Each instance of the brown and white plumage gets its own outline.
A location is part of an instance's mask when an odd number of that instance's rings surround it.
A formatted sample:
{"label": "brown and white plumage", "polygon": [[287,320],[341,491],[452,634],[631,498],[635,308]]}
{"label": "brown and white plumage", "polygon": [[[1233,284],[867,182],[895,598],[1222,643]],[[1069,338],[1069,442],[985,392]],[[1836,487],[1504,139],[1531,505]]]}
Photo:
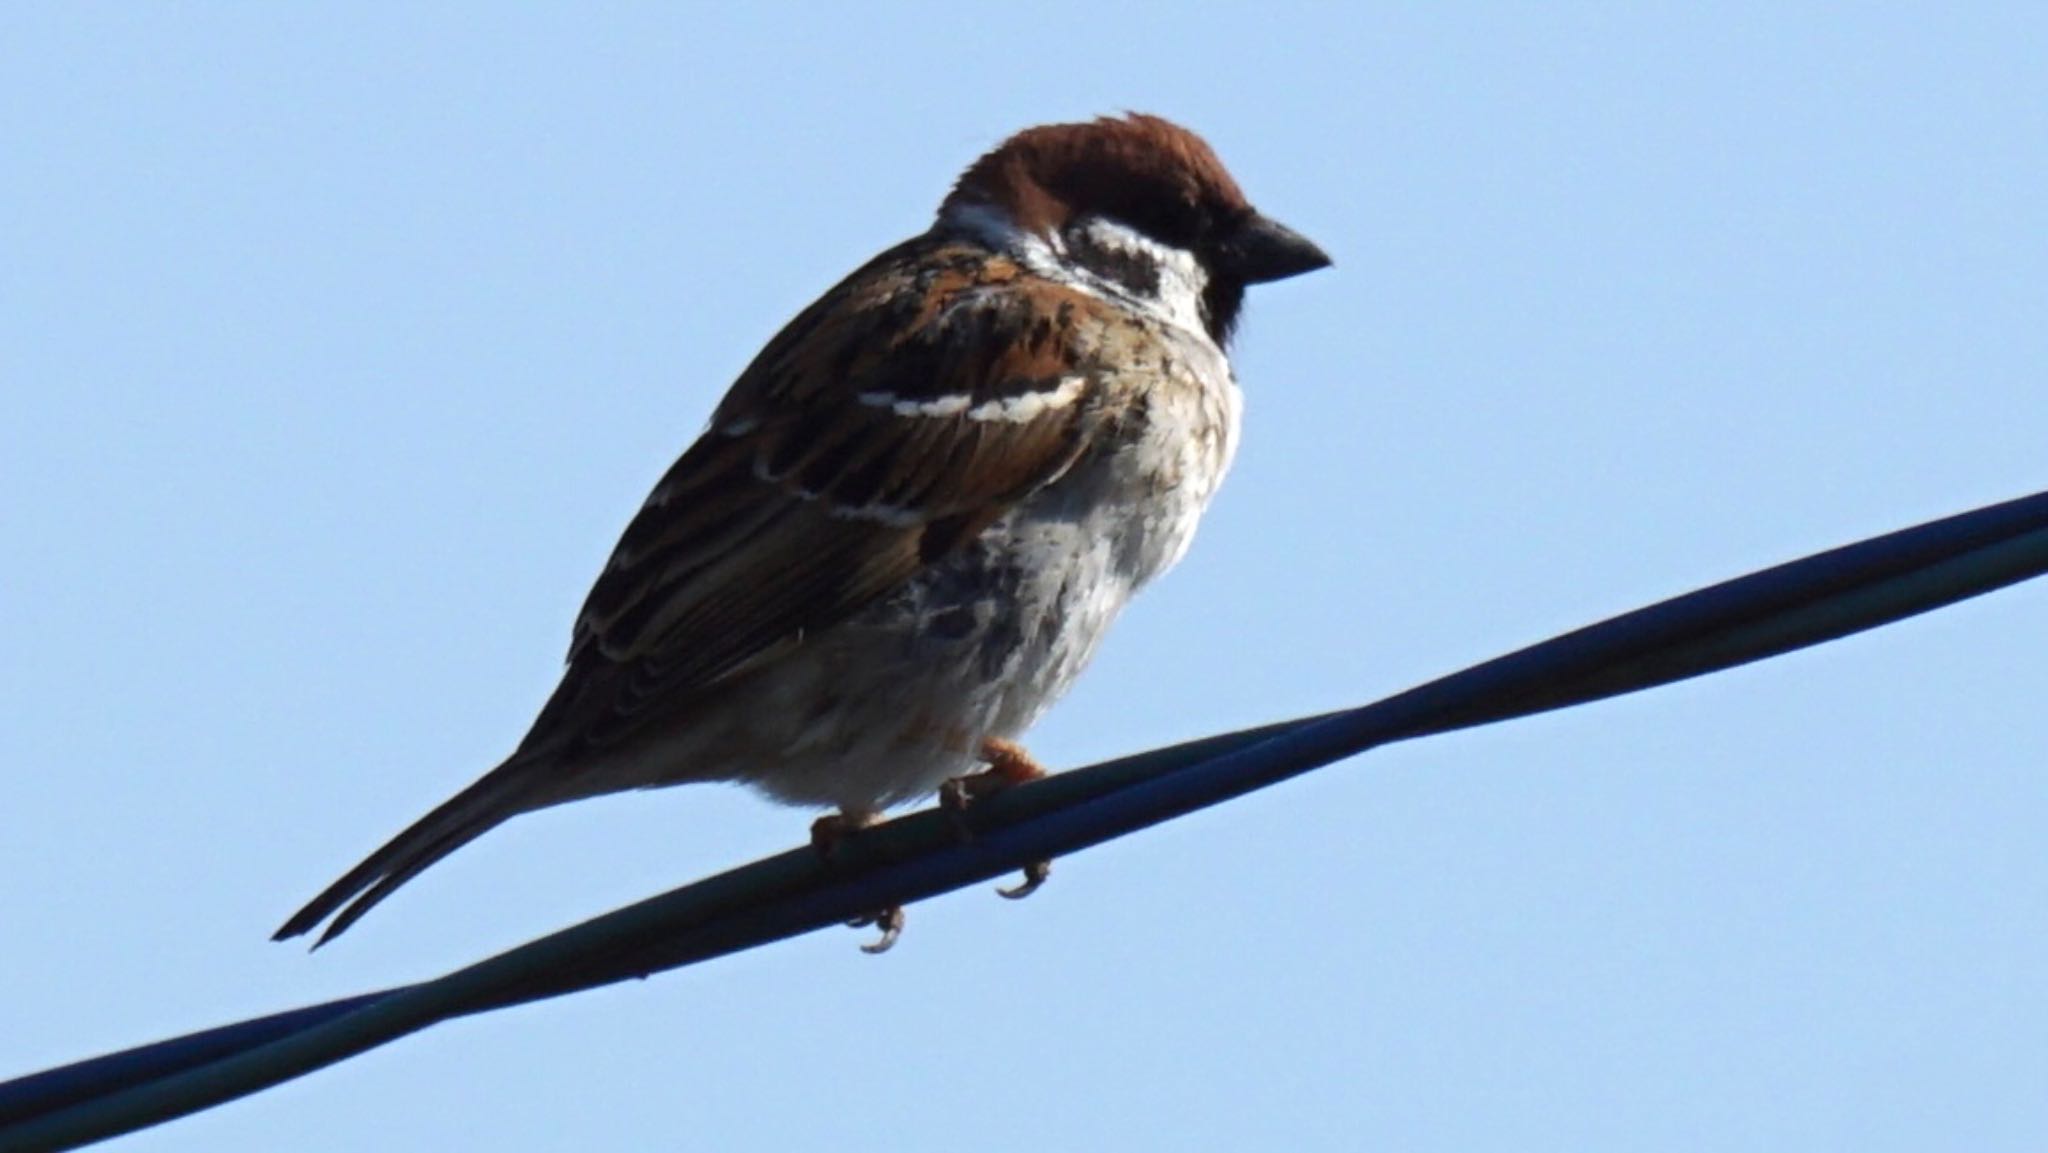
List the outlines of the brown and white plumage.
{"label": "brown and white plumage", "polygon": [[983,739],[1014,737],[1069,685],[1132,590],[1179,558],[1234,449],[1239,400],[1223,351],[1247,286],[1327,264],[1313,245],[1256,213],[1200,138],[1159,118],[1136,116],[1027,130],[981,159],[962,176],[930,231],[876,257],[797,316],[758,355],[631,522],[576,621],[565,678],[514,755],[386,845],[300,911],[277,936],[299,935],[334,915],[325,941],[426,866],[515,813],[620,789],[709,780],[743,780],[780,799],[863,815],[928,792],[972,766]]}

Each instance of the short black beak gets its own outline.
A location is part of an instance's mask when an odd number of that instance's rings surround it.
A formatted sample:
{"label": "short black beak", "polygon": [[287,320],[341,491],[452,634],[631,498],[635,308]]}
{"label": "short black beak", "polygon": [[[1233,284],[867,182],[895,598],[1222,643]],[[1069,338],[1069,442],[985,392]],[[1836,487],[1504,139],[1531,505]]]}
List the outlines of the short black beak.
{"label": "short black beak", "polygon": [[1277,281],[1330,266],[1331,258],[1314,243],[1291,229],[1263,215],[1254,214],[1219,246],[1219,265],[1246,285]]}

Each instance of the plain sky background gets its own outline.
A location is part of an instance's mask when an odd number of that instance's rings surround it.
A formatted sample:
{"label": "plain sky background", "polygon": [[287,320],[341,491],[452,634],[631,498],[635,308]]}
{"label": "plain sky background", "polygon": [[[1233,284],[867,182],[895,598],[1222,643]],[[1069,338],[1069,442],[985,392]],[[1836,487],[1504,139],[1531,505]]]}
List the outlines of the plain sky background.
{"label": "plain sky background", "polygon": [[[1366,700],[1583,623],[1771,563],[2048,485],[2048,16],[2039,5],[1711,6],[1044,5],[907,7],[14,5],[0,28],[0,1076],[453,968],[526,938],[799,841],[811,816],[715,786],[611,798],[517,820],[440,865],[320,954],[265,938],[303,899],[508,750],[555,681],[573,613],[621,527],[748,357],[790,314],[871,253],[920,229],[959,168],[1017,127],[1131,108],[1170,114],[1208,135],[1259,205],[1323,243],[1336,269],[1256,292],[1236,360],[1249,400],[1244,450],[1187,563],[1141,600],[1032,747],[1057,765]],[[917,906],[894,954],[863,957],[854,930],[829,931],[653,980],[444,1026],[278,1089],[125,1140],[133,1150],[758,1149],[2038,1150],[2048,1139],[2048,588],[2025,586],[1816,651],[1621,701],[1391,749],[1061,863],[1049,888],[1021,905],[975,890]]]}

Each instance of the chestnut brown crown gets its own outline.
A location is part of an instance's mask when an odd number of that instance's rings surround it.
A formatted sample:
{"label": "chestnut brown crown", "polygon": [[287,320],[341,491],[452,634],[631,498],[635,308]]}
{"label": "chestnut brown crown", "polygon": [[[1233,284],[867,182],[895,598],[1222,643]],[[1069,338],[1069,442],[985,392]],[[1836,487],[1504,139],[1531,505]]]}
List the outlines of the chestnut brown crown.
{"label": "chestnut brown crown", "polygon": [[1046,125],[1023,130],[977,160],[959,179],[941,209],[980,203],[998,208],[1021,228],[1051,237],[1088,215],[1112,218],[1162,243],[1196,253],[1213,275],[1239,286],[1286,278],[1330,265],[1330,258],[1311,241],[1256,211],[1210,146],[1196,133],[1158,116],[1135,113],[1080,123]]}

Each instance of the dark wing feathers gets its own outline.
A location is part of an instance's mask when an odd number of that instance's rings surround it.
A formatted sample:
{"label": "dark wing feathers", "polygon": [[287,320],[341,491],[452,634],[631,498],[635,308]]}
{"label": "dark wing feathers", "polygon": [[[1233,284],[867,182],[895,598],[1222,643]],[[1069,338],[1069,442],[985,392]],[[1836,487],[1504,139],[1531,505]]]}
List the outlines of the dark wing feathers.
{"label": "dark wing feathers", "polygon": [[521,750],[589,751],[624,739],[708,689],[852,615],[985,526],[1018,499],[1061,474],[1084,449],[1099,409],[1098,330],[1087,323],[1099,302],[966,248],[950,259],[880,260],[798,317],[750,364],[700,439],[678,461],[628,528],[577,622],[567,673]]}

